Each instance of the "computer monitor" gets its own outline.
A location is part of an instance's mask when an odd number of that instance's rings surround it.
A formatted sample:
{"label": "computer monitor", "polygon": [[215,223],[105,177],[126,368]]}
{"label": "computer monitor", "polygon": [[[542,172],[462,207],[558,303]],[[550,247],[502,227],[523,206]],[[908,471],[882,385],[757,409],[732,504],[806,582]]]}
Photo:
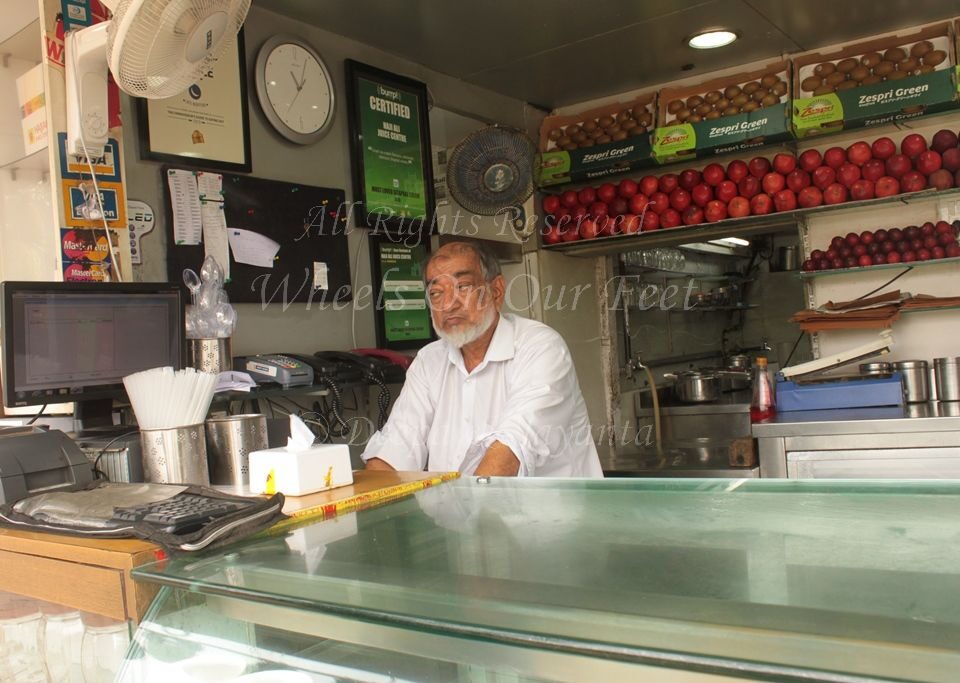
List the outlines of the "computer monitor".
{"label": "computer monitor", "polygon": [[2,377],[4,406],[11,407],[75,402],[76,430],[112,424],[112,401],[126,397],[121,378],[134,372],[161,366],[183,367],[184,353],[184,309],[179,286],[162,283],[93,283],[0,282],[0,323],[2,327]]}

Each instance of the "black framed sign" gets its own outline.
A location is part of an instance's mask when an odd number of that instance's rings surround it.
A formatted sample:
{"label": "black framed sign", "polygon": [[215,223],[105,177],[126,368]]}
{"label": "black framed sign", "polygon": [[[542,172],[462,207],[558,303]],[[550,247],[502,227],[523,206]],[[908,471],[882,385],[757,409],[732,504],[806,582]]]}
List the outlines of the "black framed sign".
{"label": "black framed sign", "polygon": [[426,87],[423,83],[351,60],[346,60],[347,92],[355,209],[358,226],[370,228],[376,232],[417,236],[430,235],[435,207]]}
{"label": "black framed sign", "polygon": [[218,59],[213,68],[201,79],[179,95],[159,100],[137,98],[139,145],[140,158],[209,169],[250,173],[251,167],[244,42],[242,29],[234,41]]}
{"label": "black framed sign", "polygon": [[428,254],[428,240],[413,246],[389,238],[370,235],[371,274],[375,289],[375,300],[377,304],[374,311],[378,348],[399,350],[417,349],[436,339],[431,320],[421,268]]}

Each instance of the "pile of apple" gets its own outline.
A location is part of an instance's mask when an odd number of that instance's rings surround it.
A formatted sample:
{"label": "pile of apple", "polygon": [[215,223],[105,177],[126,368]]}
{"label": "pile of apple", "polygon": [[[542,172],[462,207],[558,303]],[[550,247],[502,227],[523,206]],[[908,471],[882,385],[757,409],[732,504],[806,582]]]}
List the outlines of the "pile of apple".
{"label": "pile of apple", "polygon": [[813,271],[887,264],[907,263],[952,257],[960,257],[960,245],[957,240],[957,235],[960,230],[960,219],[951,224],[945,221],[927,222],[920,226],[910,226],[905,228],[881,229],[835,236],[825,250],[814,250],[801,266],[804,271]]}
{"label": "pile of apple", "polygon": [[907,134],[899,148],[888,136],[869,142],[857,141],[845,149],[836,145],[822,153],[814,148],[797,155],[786,152],[776,154],[772,161],[764,157],[732,161],[725,167],[715,162],[700,170],[690,169],[658,176],[648,175],[639,180],[628,179],[548,196],[542,200],[546,220],[542,239],[547,244],[721,221],[725,219],[767,214],[915,192],[931,187],[941,190],[960,185],[960,145],[957,134],[947,129],[936,132],[929,146],[922,134]]}

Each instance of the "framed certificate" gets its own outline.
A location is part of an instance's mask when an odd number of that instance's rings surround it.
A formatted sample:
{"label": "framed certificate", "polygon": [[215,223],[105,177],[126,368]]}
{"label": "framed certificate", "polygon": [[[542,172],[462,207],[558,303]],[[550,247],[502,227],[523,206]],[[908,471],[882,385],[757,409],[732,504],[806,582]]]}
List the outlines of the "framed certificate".
{"label": "framed certificate", "polygon": [[407,243],[416,243],[431,233],[435,207],[426,86],[420,82],[347,59],[346,66],[350,141],[356,221],[358,226],[372,229],[381,234],[406,235],[411,238]]}
{"label": "framed certificate", "polygon": [[428,241],[411,247],[403,242],[395,242],[386,237],[370,235],[371,270],[376,304],[374,312],[378,348],[398,350],[417,349],[437,338],[433,329],[421,269],[428,254]]}
{"label": "framed certificate", "polygon": [[140,158],[225,171],[251,172],[251,166],[243,32],[241,30],[210,71],[180,95],[164,99],[137,99]]}

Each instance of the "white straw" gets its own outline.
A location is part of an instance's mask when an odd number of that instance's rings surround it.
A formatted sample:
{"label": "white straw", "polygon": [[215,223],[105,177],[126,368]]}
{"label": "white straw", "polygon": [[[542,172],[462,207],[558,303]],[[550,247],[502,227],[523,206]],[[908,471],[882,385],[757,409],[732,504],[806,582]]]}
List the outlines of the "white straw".
{"label": "white straw", "polygon": [[174,372],[173,367],[161,367],[132,374],[124,377],[124,384],[139,425],[141,429],[168,429],[198,424],[204,421],[213,398],[217,376],[213,373],[203,373],[190,368]]}

